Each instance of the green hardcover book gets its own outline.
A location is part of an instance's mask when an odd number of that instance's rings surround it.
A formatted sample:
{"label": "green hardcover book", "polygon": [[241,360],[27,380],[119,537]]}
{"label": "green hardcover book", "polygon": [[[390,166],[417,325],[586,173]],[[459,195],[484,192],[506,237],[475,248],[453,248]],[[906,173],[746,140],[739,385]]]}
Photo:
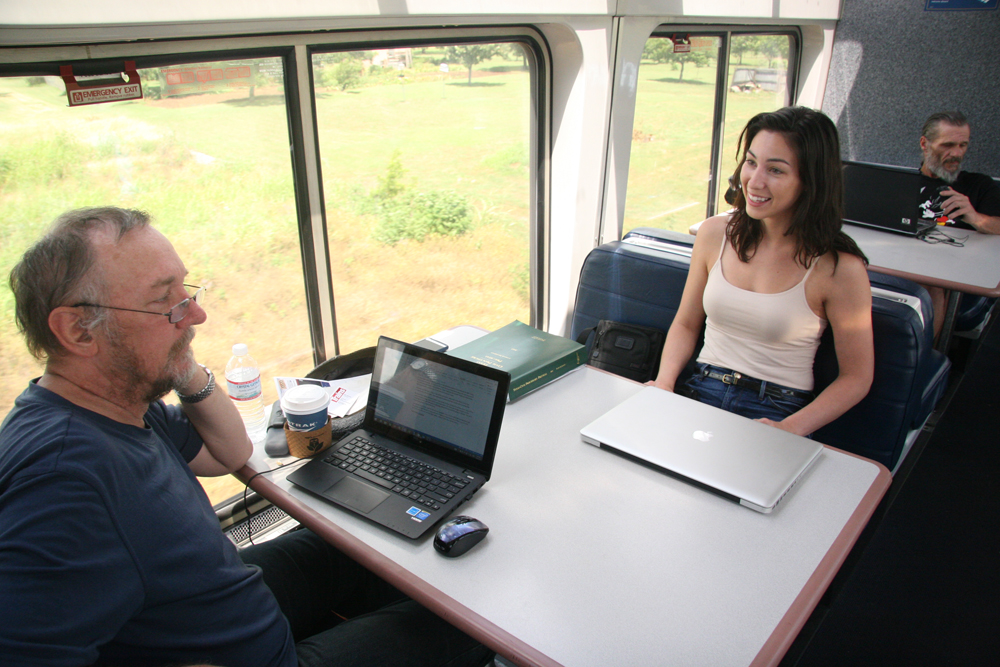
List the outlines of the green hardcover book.
{"label": "green hardcover book", "polygon": [[512,401],[560,377],[584,364],[587,357],[586,347],[567,338],[547,333],[515,320],[514,322],[449,351],[451,355],[507,371],[512,376],[507,401]]}

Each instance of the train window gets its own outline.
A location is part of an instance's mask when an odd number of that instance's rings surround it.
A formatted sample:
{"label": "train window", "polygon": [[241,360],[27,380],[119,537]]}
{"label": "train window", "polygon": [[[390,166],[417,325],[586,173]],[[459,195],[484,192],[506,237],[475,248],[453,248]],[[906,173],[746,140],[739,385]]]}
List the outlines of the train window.
{"label": "train window", "polygon": [[515,319],[530,322],[530,280],[529,276],[532,108],[532,60],[520,43],[433,44],[357,51],[313,51],[312,60],[317,126],[339,348],[343,353],[374,344],[379,334],[412,341],[460,323],[494,329]]}
{"label": "train window", "polygon": [[[793,83],[795,34],[723,33],[710,34],[657,32],[647,40],[639,69],[623,233],[641,225],[686,232],[691,225],[730,206],[724,200],[728,179],[736,169],[735,153],[740,131],[754,114],[790,104]],[[729,60],[725,71],[719,72],[719,59]]]}
{"label": "train window", "polygon": [[[197,359],[221,376],[234,342],[245,342],[262,367],[265,401],[277,400],[272,375],[305,373],[313,367],[294,194],[281,58],[263,58],[233,61],[185,63],[141,70],[144,99],[69,108],[63,82],[59,77],[0,77],[0,190],[5,214],[1,220],[0,271],[4,277],[50,221],[66,210],[86,206],[116,205],[149,211],[156,226],[170,238],[189,270],[191,282],[207,286],[208,321],[198,329]],[[14,327],[12,293],[0,289],[0,415],[8,413],[26,380],[41,373]],[[233,477],[202,480],[215,503],[243,488]]]}
{"label": "train window", "polygon": [[740,133],[750,119],[758,113],[777,109],[790,104],[789,81],[789,62],[793,52],[792,36],[785,34],[770,35],[760,34],[736,34],[731,39],[725,118],[725,129],[720,162],[716,203],[716,212],[728,210],[730,206],[724,199],[729,177],[733,175],[738,164],[736,153]]}
{"label": "train window", "polygon": [[708,176],[712,168],[712,141],[716,102],[717,70],[722,37],[715,35],[692,36],[687,46],[690,50],[676,52],[672,36],[653,36],[646,43],[639,69],[623,233],[637,227],[654,227],[684,231],[692,224],[704,218]]}

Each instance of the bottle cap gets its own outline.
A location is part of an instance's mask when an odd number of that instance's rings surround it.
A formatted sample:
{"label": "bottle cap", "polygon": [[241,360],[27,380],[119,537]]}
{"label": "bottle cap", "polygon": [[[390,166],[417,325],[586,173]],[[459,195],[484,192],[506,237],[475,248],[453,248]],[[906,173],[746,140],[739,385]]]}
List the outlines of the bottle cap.
{"label": "bottle cap", "polygon": [[244,356],[248,354],[248,346],[242,343],[233,344],[232,351],[233,356]]}

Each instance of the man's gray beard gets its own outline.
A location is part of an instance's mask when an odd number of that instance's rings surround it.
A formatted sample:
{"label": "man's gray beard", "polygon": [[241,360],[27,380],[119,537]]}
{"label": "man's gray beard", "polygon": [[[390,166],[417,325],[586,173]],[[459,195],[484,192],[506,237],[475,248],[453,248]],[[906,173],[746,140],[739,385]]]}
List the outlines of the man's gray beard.
{"label": "man's gray beard", "polygon": [[959,168],[952,172],[945,169],[939,160],[925,151],[924,164],[933,175],[949,184],[953,184],[957,179],[961,172],[960,163],[959,161]]}
{"label": "man's gray beard", "polygon": [[[156,378],[147,378],[140,369],[141,365],[135,351],[124,344],[118,330],[113,330],[113,324],[107,333],[112,352],[112,371],[120,379],[118,394],[128,402],[150,404],[166,395],[172,390],[186,386],[199,368],[196,364],[190,362],[182,373],[171,375],[165,373]],[[168,355],[167,366],[172,365],[184,355],[191,356],[190,350],[185,351],[194,336],[194,329],[189,327],[186,331],[185,336],[174,344]]]}

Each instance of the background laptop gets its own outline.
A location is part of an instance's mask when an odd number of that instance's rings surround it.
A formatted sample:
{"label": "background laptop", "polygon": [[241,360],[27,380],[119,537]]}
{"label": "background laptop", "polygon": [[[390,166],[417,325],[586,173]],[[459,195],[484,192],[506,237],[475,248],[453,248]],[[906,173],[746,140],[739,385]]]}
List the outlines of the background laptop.
{"label": "background laptop", "polygon": [[843,166],[845,199],[844,206],[844,221],[850,223],[908,235],[915,235],[924,230],[935,226],[933,220],[925,220],[920,209],[921,197],[921,180],[919,170],[871,163],[844,161]]}
{"label": "background laptop", "polygon": [[[475,493],[490,477],[503,418],[510,379],[509,373],[381,336],[377,348],[367,406],[362,427],[336,443],[289,476],[287,480],[334,503],[413,539],[418,537]],[[401,466],[416,466],[416,470],[404,473]]]}
{"label": "background laptop", "polygon": [[676,477],[762,513],[769,513],[821,452],[823,446],[818,443],[651,386],[647,386],[581,430],[582,440]]}

